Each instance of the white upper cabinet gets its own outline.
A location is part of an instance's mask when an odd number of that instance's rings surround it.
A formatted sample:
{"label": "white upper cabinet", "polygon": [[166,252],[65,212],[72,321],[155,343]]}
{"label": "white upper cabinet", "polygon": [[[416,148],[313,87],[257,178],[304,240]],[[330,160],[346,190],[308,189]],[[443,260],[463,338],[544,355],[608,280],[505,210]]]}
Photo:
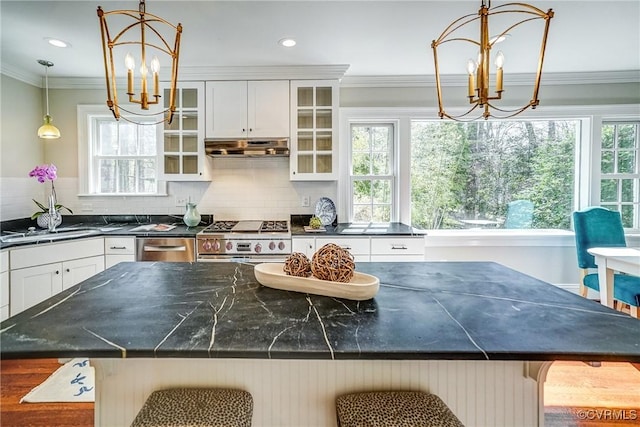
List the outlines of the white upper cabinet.
{"label": "white upper cabinet", "polygon": [[338,146],[338,81],[291,81],[291,129],[290,152],[290,180],[299,180],[318,181],[325,180],[337,180],[338,174],[337,150]]}
{"label": "white upper cabinet", "polygon": [[[204,82],[180,82],[176,89],[176,110],[171,124],[165,122],[160,126],[161,138],[161,157],[164,179],[168,181],[210,181],[209,169],[206,164],[211,160],[205,155],[204,146]],[[165,108],[168,108],[169,96],[169,89],[164,87]]]}
{"label": "white upper cabinet", "polygon": [[283,138],[289,136],[289,81],[207,81],[206,86],[206,128],[205,137],[210,138]]}

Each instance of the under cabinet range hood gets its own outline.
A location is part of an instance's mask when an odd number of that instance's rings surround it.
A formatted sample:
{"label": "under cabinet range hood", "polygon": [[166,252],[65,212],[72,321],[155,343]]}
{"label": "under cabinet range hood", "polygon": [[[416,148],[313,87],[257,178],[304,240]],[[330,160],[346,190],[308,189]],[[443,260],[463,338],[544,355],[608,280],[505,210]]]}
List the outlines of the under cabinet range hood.
{"label": "under cabinet range hood", "polygon": [[236,140],[220,139],[205,139],[205,151],[207,155],[213,157],[236,156],[250,157],[269,156],[289,156],[289,142],[288,138],[283,138],[279,139],[240,139]]}

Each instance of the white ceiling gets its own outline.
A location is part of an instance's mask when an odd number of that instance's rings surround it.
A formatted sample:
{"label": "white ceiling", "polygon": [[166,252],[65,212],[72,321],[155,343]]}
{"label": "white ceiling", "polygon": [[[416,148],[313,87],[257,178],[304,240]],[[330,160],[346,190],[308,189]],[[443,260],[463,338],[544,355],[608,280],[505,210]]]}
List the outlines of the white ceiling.
{"label": "white ceiling", "polygon": [[[430,44],[452,20],[477,11],[481,1],[304,1],[189,1],[147,0],[146,11],[183,26],[180,65],[181,74],[219,67],[271,67],[333,65],[348,65],[345,77],[380,76],[385,78],[434,75],[433,57]],[[46,58],[56,64],[49,71],[50,78],[104,77],[99,25],[96,10],[99,4],[106,11],[138,8],[138,1],[89,0],[59,1],[1,0],[0,5],[1,31],[1,69],[3,73],[29,81],[40,81],[45,69],[35,61]],[[533,0],[531,4],[542,9],[552,8],[556,14],[552,20],[544,68],[544,73],[631,71],[640,78],[640,0],[621,1]],[[538,30],[510,39],[504,73],[530,73],[529,62],[536,59],[539,48]],[[441,59],[443,74],[464,74],[467,56]],[[72,43],[71,49],[53,48],[45,41],[46,37],[59,38]],[[276,43],[282,37],[294,37],[299,44],[287,50]],[[506,2],[493,1],[493,6]]]}

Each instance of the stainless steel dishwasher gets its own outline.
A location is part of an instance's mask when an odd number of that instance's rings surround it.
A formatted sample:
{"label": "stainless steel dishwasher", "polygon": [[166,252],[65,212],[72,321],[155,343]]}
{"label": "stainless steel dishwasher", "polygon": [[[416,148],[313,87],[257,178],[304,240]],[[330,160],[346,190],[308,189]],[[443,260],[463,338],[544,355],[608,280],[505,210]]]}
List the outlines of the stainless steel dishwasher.
{"label": "stainless steel dishwasher", "polygon": [[138,237],[136,240],[136,261],[156,261],[179,262],[195,262],[195,238],[164,238]]}

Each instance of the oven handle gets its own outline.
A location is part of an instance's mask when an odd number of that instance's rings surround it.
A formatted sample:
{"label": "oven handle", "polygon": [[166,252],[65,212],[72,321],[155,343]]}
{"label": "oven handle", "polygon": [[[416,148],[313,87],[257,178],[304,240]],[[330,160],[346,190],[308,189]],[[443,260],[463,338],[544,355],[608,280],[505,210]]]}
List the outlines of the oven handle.
{"label": "oven handle", "polygon": [[182,245],[174,246],[176,245],[144,245],[144,251],[149,252],[183,252],[187,250],[186,246]]}

